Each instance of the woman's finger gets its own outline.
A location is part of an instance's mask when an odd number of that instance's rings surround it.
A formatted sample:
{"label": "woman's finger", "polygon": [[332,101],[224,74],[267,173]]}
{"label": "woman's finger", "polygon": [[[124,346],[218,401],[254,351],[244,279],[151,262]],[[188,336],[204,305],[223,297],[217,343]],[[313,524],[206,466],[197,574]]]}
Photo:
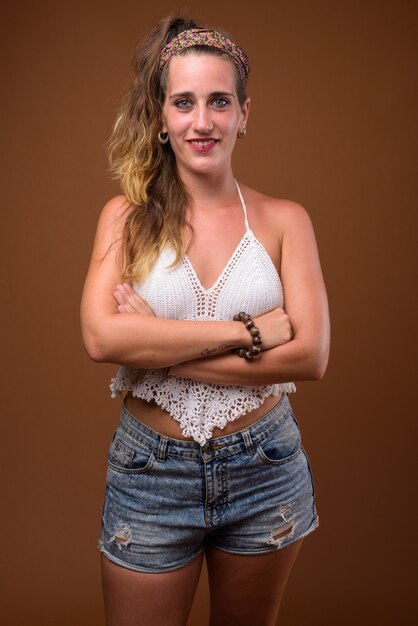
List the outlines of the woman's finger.
{"label": "woman's finger", "polygon": [[122,284],[118,284],[115,289],[114,296],[118,304],[123,306],[123,310],[119,312],[134,312],[146,315],[150,315],[154,316],[154,313],[146,301],[133,290],[131,286],[126,283]]}

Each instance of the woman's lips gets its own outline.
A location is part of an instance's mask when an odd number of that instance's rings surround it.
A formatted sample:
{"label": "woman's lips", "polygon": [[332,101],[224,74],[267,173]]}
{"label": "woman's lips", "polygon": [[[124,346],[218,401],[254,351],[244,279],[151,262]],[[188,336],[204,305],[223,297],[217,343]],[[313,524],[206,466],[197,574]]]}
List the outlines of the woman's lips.
{"label": "woman's lips", "polygon": [[210,138],[206,139],[193,139],[187,141],[195,151],[202,152],[207,152],[214,148],[218,141],[217,139]]}

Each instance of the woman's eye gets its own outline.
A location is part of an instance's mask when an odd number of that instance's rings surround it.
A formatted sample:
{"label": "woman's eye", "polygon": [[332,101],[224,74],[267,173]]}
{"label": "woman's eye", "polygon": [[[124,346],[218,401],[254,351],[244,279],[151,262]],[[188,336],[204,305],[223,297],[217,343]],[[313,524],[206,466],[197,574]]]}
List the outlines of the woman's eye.
{"label": "woman's eye", "polygon": [[213,104],[218,108],[225,108],[227,105],[228,107],[229,102],[227,99],[223,98],[217,98],[213,100]]}
{"label": "woman's eye", "polygon": [[176,107],[180,109],[186,109],[190,107],[191,105],[191,103],[189,101],[185,100],[178,100],[176,103]]}

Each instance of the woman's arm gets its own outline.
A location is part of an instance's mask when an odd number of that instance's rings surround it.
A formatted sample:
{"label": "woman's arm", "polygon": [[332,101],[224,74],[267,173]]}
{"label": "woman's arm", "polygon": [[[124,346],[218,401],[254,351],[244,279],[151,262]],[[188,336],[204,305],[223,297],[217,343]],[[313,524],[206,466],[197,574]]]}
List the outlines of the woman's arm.
{"label": "woman's arm", "polygon": [[171,368],[170,373],[177,376],[182,376],[211,383],[245,385],[258,385],[303,380],[317,380],[323,376],[328,362],[330,331],[327,298],[314,233],[310,219],[306,212],[300,205],[289,202],[281,209],[281,221],[285,226],[283,230],[281,264],[281,276],[285,297],[285,309],[290,318],[294,335],[293,339],[287,343],[263,352],[258,358],[248,362],[231,353],[177,365]]}
{"label": "woman's arm", "polygon": [[[203,355],[227,350],[232,348],[250,344],[249,335],[241,322],[202,322],[160,319],[147,313],[119,313],[114,297],[115,285],[122,282],[121,272],[118,266],[118,256],[123,235],[123,224],[131,209],[124,196],[118,196],[107,203],[102,212],[97,229],[94,247],[82,298],[81,315],[83,340],[88,353],[93,360],[100,362],[110,362],[142,368],[163,368],[182,362],[197,359]],[[277,344],[277,329],[281,323],[280,311],[266,315],[263,328],[265,347],[269,348]]]}
{"label": "woman's arm", "polygon": [[322,369],[314,367],[292,340],[284,345],[262,352],[261,356],[250,362],[240,358],[234,353],[219,354],[208,358],[201,358],[196,360],[175,365],[168,370],[170,375],[216,384],[255,386],[291,382],[301,380],[318,380],[324,375],[326,364]]}

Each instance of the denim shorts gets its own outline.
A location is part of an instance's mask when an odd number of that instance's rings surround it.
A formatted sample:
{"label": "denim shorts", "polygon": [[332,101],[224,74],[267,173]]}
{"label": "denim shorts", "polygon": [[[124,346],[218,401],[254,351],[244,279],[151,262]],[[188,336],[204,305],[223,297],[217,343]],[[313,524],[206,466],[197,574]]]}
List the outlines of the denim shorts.
{"label": "denim shorts", "polygon": [[299,427],[285,394],[280,402],[263,417],[245,429],[226,436],[212,439],[202,447],[197,442],[167,438],[143,425],[123,407],[120,421],[109,449],[107,481],[103,514],[100,550],[112,562],[136,571],[154,573],[171,571],[185,565],[210,546],[235,554],[254,555],[275,551],[303,537],[315,529],[318,523],[312,477],[307,457],[301,444]]}

